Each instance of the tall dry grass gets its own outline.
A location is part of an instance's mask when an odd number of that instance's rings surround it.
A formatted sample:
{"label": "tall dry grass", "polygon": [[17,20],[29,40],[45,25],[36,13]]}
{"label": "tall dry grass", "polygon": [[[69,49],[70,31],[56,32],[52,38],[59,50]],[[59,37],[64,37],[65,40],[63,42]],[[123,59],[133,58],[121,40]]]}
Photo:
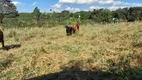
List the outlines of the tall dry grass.
{"label": "tall dry grass", "polygon": [[[71,36],[66,36],[64,26],[58,26],[51,28],[42,27],[22,28],[14,28],[4,29],[5,43],[6,46],[9,47],[9,51],[0,49],[0,79],[3,80],[16,80],[23,79],[31,77],[39,76],[45,74],[53,73],[62,71],[62,67],[69,67],[73,66],[77,63],[82,70],[86,71],[90,70],[93,71],[98,70],[107,71],[111,71],[114,73],[118,73],[124,70],[124,66],[129,67],[137,67],[142,68],[142,61],[141,63],[142,58],[141,53],[142,55],[142,23],[140,22],[135,22],[133,23],[126,23],[106,24],[82,25],[81,24],[79,33],[75,34]],[[14,47],[17,45],[22,45],[18,47]],[[131,75],[126,73],[128,76]],[[123,77],[125,75],[122,75],[122,79]]]}

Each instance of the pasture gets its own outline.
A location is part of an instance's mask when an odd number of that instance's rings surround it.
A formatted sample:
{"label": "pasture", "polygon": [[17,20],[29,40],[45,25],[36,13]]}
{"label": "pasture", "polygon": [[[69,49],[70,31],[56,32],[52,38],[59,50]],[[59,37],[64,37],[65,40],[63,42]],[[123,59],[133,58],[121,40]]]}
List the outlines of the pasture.
{"label": "pasture", "polygon": [[[88,74],[93,80],[98,80],[101,78],[110,80],[107,75],[111,74],[119,80],[127,80],[142,79],[142,23],[140,22],[126,23],[128,22],[120,22],[122,23],[100,24],[94,24],[92,25],[88,24],[80,26],[80,31],[72,36],[66,36],[65,26],[57,26],[49,28],[45,26],[46,27],[36,27],[10,28],[3,28],[5,44],[6,46],[6,50],[0,49],[0,80],[17,80],[28,79],[44,75],[48,75],[48,74],[61,72],[65,70],[70,70],[68,71],[79,69],[80,71],[101,72],[103,73],[98,74],[94,77]],[[64,80],[65,76],[61,75],[58,79],[59,80],[63,79]],[[78,77],[73,74],[68,74],[74,77]],[[102,75],[106,73],[109,74]],[[80,78],[76,80],[81,80]],[[2,48],[1,46],[0,44],[0,48]]]}

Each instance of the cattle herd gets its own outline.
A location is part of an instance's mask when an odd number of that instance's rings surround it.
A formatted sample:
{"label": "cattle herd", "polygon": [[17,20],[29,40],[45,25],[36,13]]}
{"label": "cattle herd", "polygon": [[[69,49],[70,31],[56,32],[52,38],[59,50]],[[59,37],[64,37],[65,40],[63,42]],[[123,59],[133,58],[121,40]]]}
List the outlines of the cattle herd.
{"label": "cattle herd", "polygon": [[65,26],[66,30],[66,32],[67,36],[73,35],[72,34],[73,32],[73,34],[79,31],[79,24],[77,23],[75,23],[71,26],[66,26],[68,25]]}
{"label": "cattle herd", "polygon": [[[68,25],[65,26],[66,30],[66,35],[69,36],[79,31],[79,24],[77,23],[75,23],[71,26],[66,26]],[[4,45],[4,35],[1,29],[0,32],[0,41],[2,45],[3,50],[5,46]]]}

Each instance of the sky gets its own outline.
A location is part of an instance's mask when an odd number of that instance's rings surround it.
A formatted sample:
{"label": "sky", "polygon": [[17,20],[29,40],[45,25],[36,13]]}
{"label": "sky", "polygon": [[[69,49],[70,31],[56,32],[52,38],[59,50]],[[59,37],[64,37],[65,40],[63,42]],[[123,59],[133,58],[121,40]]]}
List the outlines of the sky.
{"label": "sky", "polygon": [[[16,5],[18,13],[19,12],[33,12],[34,8],[37,7],[39,8],[41,12],[50,12],[54,11],[56,12],[60,12],[64,10],[68,10],[72,12],[83,11],[90,11],[94,9],[98,9],[103,8],[111,10],[115,10],[119,8],[132,7],[137,7],[135,6],[142,7],[142,0],[12,0],[12,4],[13,3]],[[52,11],[49,10],[52,9]]]}

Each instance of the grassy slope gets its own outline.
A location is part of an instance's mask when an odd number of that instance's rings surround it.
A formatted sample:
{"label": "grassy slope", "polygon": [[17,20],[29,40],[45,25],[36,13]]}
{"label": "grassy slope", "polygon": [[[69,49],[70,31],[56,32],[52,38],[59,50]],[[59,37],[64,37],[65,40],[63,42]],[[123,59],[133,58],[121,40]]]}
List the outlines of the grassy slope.
{"label": "grassy slope", "polygon": [[[62,71],[64,66],[65,67],[69,67],[74,66],[77,64],[80,69],[83,70],[87,71],[89,70],[94,71],[98,70],[105,71],[112,71],[113,68],[115,73],[123,71],[124,71],[124,66],[133,68],[136,67],[142,68],[142,61],[141,63],[142,58],[141,53],[142,55],[142,23],[138,22],[134,22],[136,23],[125,23],[111,24],[101,25],[97,24],[92,26],[93,25],[82,25],[79,33],[72,36],[66,36],[65,33],[65,29],[63,26],[59,26],[51,28],[42,27],[40,28],[37,27],[33,28],[19,28],[21,29],[16,28],[6,29],[4,31],[5,39],[5,43],[8,47],[12,48],[7,51],[0,50],[0,79],[17,79],[17,80],[25,78],[39,76],[45,74],[53,73]],[[20,44],[21,46],[22,47],[15,48],[13,48]],[[129,73],[125,75],[129,75]]]}

